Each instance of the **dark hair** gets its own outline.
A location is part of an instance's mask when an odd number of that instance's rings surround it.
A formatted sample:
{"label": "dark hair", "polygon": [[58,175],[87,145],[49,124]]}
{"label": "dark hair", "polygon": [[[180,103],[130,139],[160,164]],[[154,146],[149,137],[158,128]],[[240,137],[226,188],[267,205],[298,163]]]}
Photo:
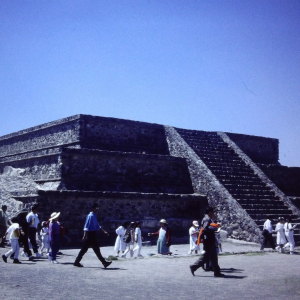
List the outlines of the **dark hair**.
{"label": "dark hair", "polygon": [[32,211],[38,209],[39,208],[39,204],[34,204],[31,209]]}
{"label": "dark hair", "polygon": [[207,207],[205,211],[206,214],[210,212],[213,212],[214,210],[215,209],[211,207]]}
{"label": "dark hair", "polygon": [[130,223],[131,222],[127,221],[125,222],[121,225],[125,228],[127,228]]}
{"label": "dark hair", "polygon": [[99,207],[98,203],[93,203],[91,207],[93,209],[98,208]]}
{"label": "dark hair", "polygon": [[6,205],[2,205],[2,209],[5,209],[6,208],[7,210],[7,206]]}
{"label": "dark hair", "polygon": [[286,219],[287,222],[290,223],[291,223],[292,219],[292,216],[288,216]]}

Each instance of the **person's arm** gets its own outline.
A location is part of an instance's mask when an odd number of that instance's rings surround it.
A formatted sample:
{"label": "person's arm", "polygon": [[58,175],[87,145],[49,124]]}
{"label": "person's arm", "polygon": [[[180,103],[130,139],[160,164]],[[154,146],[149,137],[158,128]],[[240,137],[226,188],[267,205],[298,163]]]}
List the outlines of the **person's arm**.
{"label": "person's arm", "polygon": [[154,233],[148,233],[148,236],[159,235],[159,231],[158,231]]}
{"label": "person's arm", "polygon": [[109,236],[109,233],[102,228],[101,227],[102,232],[106,235]]}

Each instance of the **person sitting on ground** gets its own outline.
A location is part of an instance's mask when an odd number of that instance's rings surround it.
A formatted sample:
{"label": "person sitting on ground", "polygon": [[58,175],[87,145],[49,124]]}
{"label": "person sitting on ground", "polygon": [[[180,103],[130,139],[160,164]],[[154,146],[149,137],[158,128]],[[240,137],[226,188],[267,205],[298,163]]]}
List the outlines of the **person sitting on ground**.
{"label": "person sitting on ground", "polygon": [[152,233],[148,233],[149,236],[157,235],[158,237],[157,246],[157,250],[158,254],[167,255],[171,255],[172,253],[169,248],[171,245],[171,231],[165,219],[161,219],[160,221],[160,225],[161,227],[158,232]]}
{"label": "person sitting on ground", "polygon": [[277,244],[276,251],[277,249],[279,253],[283,253],[284,251],[284,246],[286,243],[287,242],[285,237],[284,226],[285,221],[283,217],[280,217],[278,222],[275,228],[275,232],[277,232]]}
{"label": "person sitting on ground", "polygon": [[2,255],[2,258],[5,263],[7,263],[7,257],[8,257],[12,254],[14,254],[14,258],[13,263],[20,264],[22,264],[21,263],[18,258],[19,254],[19,250],[20,248],[19,243],[19,239],[21,232],[20,233],[21,228],[18,223],[13,223],[7,230],[7,231],[4,236],[5,239],[8,234],[11,246],[11,250],[6,253],[7,254]]}

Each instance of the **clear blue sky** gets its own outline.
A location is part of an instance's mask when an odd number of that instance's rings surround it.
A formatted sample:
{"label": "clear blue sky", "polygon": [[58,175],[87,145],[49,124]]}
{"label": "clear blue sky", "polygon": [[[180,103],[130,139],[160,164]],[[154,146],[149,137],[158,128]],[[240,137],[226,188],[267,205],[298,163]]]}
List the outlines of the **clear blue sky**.
{"label": "clear blue sky", "polygon": [[283,165],[300,166],[300,97],[300,0],[235,0],[147,0],[0,0],[0,136],[43,123],[80,113],[150,122],[186,128],[213,131],[225,131],[276,138],[280,139],[280,161]]}

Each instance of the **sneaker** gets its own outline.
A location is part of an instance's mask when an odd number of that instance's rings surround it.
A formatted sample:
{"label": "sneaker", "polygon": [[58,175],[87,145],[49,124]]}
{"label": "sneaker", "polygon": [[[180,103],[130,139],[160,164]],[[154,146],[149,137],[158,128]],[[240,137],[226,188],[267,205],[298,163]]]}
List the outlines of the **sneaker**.
{"label": "sneaker", "polygon": [[137,257],[143,258],[143,255],[139,254],[138,253]]}
{"label": "sneaker", "polygon": [[295,253],[294,252],[290,252],[290,255],[295,255]]}
{"label": "sneaker", "polygon": [[32,256],[30,256],[29,259],[29,261],[34,261],[34,257]]}
{"label": "sneaker", "polygon": [[126,255],[122,254],[121,257],[122,258],[126,258]]}
{"label": "sneaker", "polygon": [[4,255],[2,255],[2,258],[5,263],[7,263],[7,257]]}
{"label": "sneaker", "polygon": [[57,255],[63,255],[63,253],[59,251],[58,253],[57,251]]}
{"label": "sneaker", "polygon": [[275,248],[278,252],[280,248],[280,246],[277,246]]}
{"label": "sneaker", "polygon": [[52,260],[51,263],[54,264],[58,264],[60,263],[56,260]]}
{"label": "sneaker", "polygon": [[48,252],[46,255],[49,261],[51,262],[52,260],[52,258],[50,254]]}
{"label": "sneaker", "polygon": [[78,262],[74,262],[73,265],[74,266],[79,267],[83,267],[83,265]]}
{"label": "sneaker", "polygon": [[191,255],[192,253],[192,251],[188,251],[188,254]]}
{"label": "sneaker", "polygon": [[111,261],[107,261],[103,264],[104,266],[104,268],[106,268],[113,262]]}
{"label": "sneaker", "polygon": [[41,254],[37,252],[36,254],[36,258],[39,258],[43,256]]}
{"label": "sneaker", "polygon": [[15,264],[22,264],[18,259],[14,259],[13,262]]}

